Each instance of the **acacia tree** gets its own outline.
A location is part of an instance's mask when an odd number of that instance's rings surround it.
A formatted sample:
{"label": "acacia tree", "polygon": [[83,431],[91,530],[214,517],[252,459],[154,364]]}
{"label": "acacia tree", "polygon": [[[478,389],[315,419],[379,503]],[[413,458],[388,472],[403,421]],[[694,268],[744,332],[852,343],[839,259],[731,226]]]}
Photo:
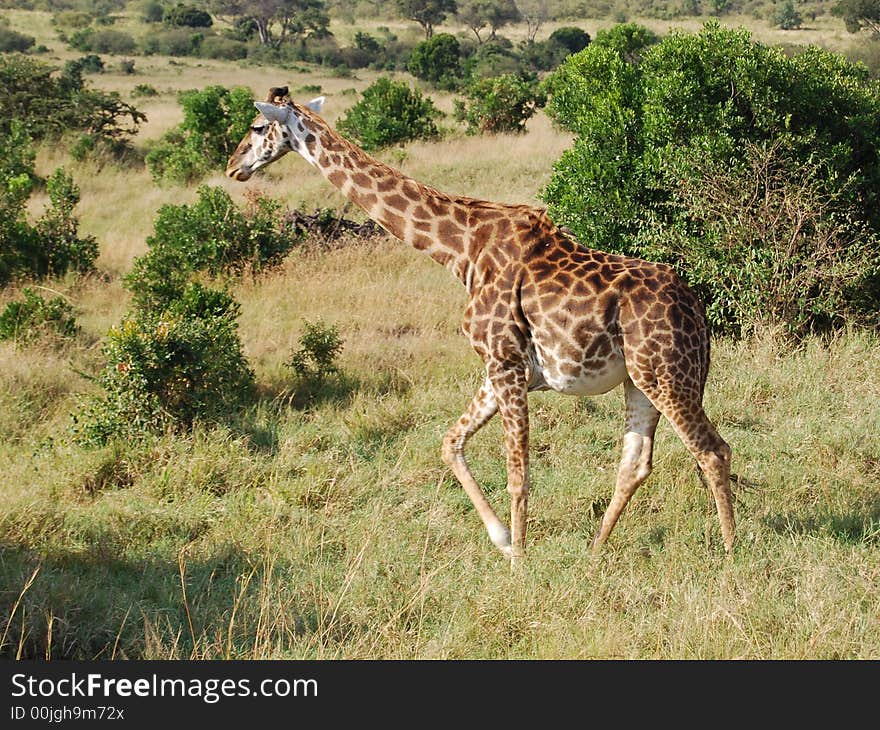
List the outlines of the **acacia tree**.
{"label": "acacia tree", "polygon": [[425,32],[426,38],[430,38],[433,34],[435,25],[442,23],[448,14],[454,14],[457,9],[456,0],[395,0],[398,11],[402,17],[417,22]]}
{"label": "acacia tree", "polygon": [[[457,18],[469,28],[475,35],[480,44],[495,37],[498,29],[520,19],[520,14],[514,0],[463,0],[458,5]],[[481,37],[480,32],[488,26],[490,33],[487,39]]]}
{"label": "acacia tree", "polygon": [[515,0],[515,4],[521,17],[527,23],[527,39],[529,43],[533,43],[538,32],[541,26],[547,19],[548,13],[547,0]]}
{"label": "acacia tree", "polygon": [[277,49],[287,40],[312,34],[322,35],[327,32],[329,21],[324,2],[320,0],[214,0],[213,7],[216,14],[229,17],[233,22],[250,19],[255,27],[261,44]]}
{"label": "acacia tree", "polygon": [[856,33],[864,28],[869,30],[874,37],[880,36],[880,0],[840,0],[832,10],[833,14],[843,19],[847,30],[852,33]]}

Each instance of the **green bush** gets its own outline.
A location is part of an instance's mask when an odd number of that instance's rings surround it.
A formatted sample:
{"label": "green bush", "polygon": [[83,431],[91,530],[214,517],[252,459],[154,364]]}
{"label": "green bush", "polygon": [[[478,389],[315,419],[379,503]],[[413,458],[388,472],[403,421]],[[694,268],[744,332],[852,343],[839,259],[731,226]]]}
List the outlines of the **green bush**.
{"label": "green bush", "polygon": [[98,253],[97,241],[89,236],[82,238],[78,235],[78,222],[72,212],[79,200],[79,191],[70,176],[59,167],[46,182],[51,206],[34,225],[27,220],[26,206],[34,184],[34,153],[29,137],[21,124],[13,121],[10,133],[0,135],[0,286],[15,278],[40,278],[51,275],[60,275],[72,270],[84,272],[92,269]]}
{"label": "green bush", "polygon": [[150,84],[145,83],[141,83],[134,86],[131,93],[133,97],[153,97],[159,94],[155,87]]}
{"label": "green bush", "polygon": [[158,23],[162,22],[165,10],[163,3],[158,0],[146,0],[143,5],[141,11],[141,20],[146,23]]}
{"label": "green bush", "polygon": [[164,205],[158,210],[153,233],[147,240],[149,252],[135,261],[132,272],[126,276],[126,286],[133,292],[135,305],[143,311],[160,311],[180,297],[193,278],[200,273],[213,276],[239,274],[247,268],[257,271],[277,265],[297,242],[297,236],[286,223],[278,200],[256,195],[244,211],[236,206],[227,192],[221,188],[204,186],[198,189],[198,200],[190,205]]}
{"label": "green bush", "polygon": [[241,87],[229,90],[221,86],[211,86],[204,89],[185,92],[179,97],[184,113],[183,123],[165,134],[146,156],[145,161],[154,179],[158,182],[185,184],[195,181],[214,169],[221,168],[246,132],[254,116],[253,97],[250,91]]}
{"label": "green bush", "polygon": [[111,29],[99,30],[89,27],[73,32],[68,42],[74,49],[84,52],[119,54],[130,54],[136,50],[137,45],[133,37],[124,32]]}
{"label": "green bush", "polygon": [[494,78],[480,79],[471,82],[464,91],[467,102],[455,100],[456,120],[466,122],[468,134],[487,133],[523,133],[527,122],[546,101],[545,97],[536,80],[508,74]]}
{"label": "green bush", "polygon": [[459,42],[453,35],[446,33],[439,33],[418,44],[412,51],[407,68],[415,77],[443,88],[450,89],[457,86],[462,75],[462,69],[460,61],[461,50]]}
{"label": "green bush", "polygon": [[211,36],[205,38],[201,44],[200,51],[200,55],[207,58],[226,60],[238,60],[246,57],[248,53],[247,45],[243,42],[218,36]]}
{"label": "green bush", "polygon": [[104,70],[104,63],[100,56],[93,54],[88,55],[66,62],[62,73],[66,76],[70,77],[84,73],[102,73]]}
{"label": "green bush", "polygon": [[0,57],[0,135],[8,134],[13,120],[20,121],[33,139],[38,140],[82,130],[103,141],[112,152],[122,155],[130,149],[128,139],[135,133],[145,116],[131,105],[121,101],[117,94],[98,91],[86,87],[82,77],[82,69],[75,64],[65,66],[59,75],[52,66],[22,55],[15,54]]}
{"label": "green bush", "polygon": [[343,348],[343,342],[335,326],[328,326],[320,321],[315,323],[304,322],[304,330],[298,341],[299,349],[294,352],[286,365],[290,368],[300,377],[316,382],[320,382],[340,371],[336,361]]}
{"label": "green bush", "polygon": [[510,73],[515,74],[522,72],[524,64],[531,64],[530,54],[535,50],[536,44],[527,45],[522,53],[517,51],[510,40],[499,36],[476,47],[467,57],[463,65],[464,69],[464,75],[469,78],[488,78],[495,77]]}
{"label": "green bush", "polygon": [[563,26],[554,30],[549,37],[548,40],[565,48],[569,54],[579,52],[588,46],[591,41],[590,35],[580,28],[572,26]]}
{"label": "green bush", "polygon": [[0,52],[25,52],[34,46],[36,41],[34,37],[19,33],[8,28],[0,26]]}
{"label": "green bush", "polygon": [[782,0],[782,2],[777,6],[772,15],[772,24],[784,30],[790,30],[800,28],[802,24],[803,19],[800,13],[795,6],[793,0]]}
{"label": "green bush", "polygon": [[165,9],[163,13],[162,20],[164,24],[171,26],[198,28],[208,28],[213,25],[213,21],[209,13],[199,8],[181,3]]}
{"label": "green bush", "polygon": [[46,300],[30,287],[26,287],[21,291],[22,299],[9,302],[0,316],[0,340],[13,340],[18,343],[30,342],[47,337],[68,338],[74,337],[78,330],[72,306],[61,296]]}
{"label": "green bush", "polygon": [[146,55],[165,55],[177,57],[198,55],[201,45],[204,40],[204,34],[181,28],[171,28],[163,31],[152,32],[145,38],[142,44],[142,52]]}
{"label": "green bush", "polygon": [[365,89],[360,100],[338,122],[337,129],[344,135],[369,151],[413,140],[436,137],[438,133],[434,120],[441,115],[430,99],[423,97],[419,91],[402,82],[395,82],[386,77],[382,77]]}
{"label": "green bush", "polygon": [[214,421],[229,418],[253,396],[254,375],[244,356],[236,322],[239,306],[227,293],[192,283],[163,310],[138,311],[110,330],[104,352],[107,361],[100,378],[105,395],[85,404],[74,418],[74,431],[79,442],[89,445],[101,445],[118,438],[134,440],[159,431],[191,427],[196,421]]}
{"label": "green bush", "polygon": [[[551,116],[577,136],[573,146],[555,163],[553,175],[543,194],[554,219],[570,227],[585,245],[670,262],[701,291],[713,325],[720,331],[739,332],[764,319],[781,320],[793,334],[836,327],[844,320],[873,317],[880,306],[877,248],[855,246],[855,241],[875,236],[880,227],[880,89],[863,67],[854,66],[840,56],[812,47],[793,57],[753,41],[746,30],[726,30],[711,22],[698,34],[672,33],[656,45],[602,42],[601,34],[583,51],[570,57],[549,80]],[[745,195],[751,173],[744,169],[744,149],[773,149],[773,164],[802,180],[803,187],[774,185],[773,197],[820,211],[826,223],[794,229],[792,265],[820,267],[800,305],[770,308],[760,299],[744,308],[730,301],[736,278],[773,291],[773,296],[788,297],[791,293],[768,275],[771,261],[783,262],[775,237],[763,229],[773,217],[753,218],[749,203],[738,220],[726,221],[724,211],[682,191],[709,190],[708,180],[721,180],[727,171],[728,190]],[[863,265],[858,273],[840,247],[858,250]],[[834,254],[812,262],[804,251],[835,250]],[[833,271],[849,271],[855,287],[844,285]],[[725,225],[738,236],[737,243],[721,235]],[[778,231],[785,231],[786,221],[777,221]]]}

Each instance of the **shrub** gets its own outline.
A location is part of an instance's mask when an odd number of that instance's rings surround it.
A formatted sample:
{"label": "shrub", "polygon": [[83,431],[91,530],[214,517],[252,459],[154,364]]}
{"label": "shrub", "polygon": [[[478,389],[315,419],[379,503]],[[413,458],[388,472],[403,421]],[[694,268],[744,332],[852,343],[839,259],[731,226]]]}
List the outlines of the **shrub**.
{"label": "shrub", "polygon": [[524,132],[526,123],[546,101],[535,80],[509,74],[493,78],[474,80],[464,91],[467,102],[456,100],[456,119],[466,122],[468,134],[485,133]]}
{"label": "shrub", "polygon": [[803,20],[801,15],[795,7],[793,0],[783,0],[774,11],[772,17],[772,24],[779,27],[783,30],[790,30],[800,28]]}
{"label": "shrub", "polygon": [[462,74],[460,59],[461,52],[459,42],[453,35],[446,33],[439,33],[420,43],[413,50],[406,68],[417,78],[445,88],[455,88]]}
{"label": "shrub", "polygon": [[80,413],[74,416],[74,431],[78,441],[88,445],[102,445],[113,439],[141,439],[147,434],[168,429],[188,428],[197,421],[215,421],[229,417],[252,397],[254,377],[243,353],[236,322],[239,306],[227,293],[192,283],[162,311],[138,311],[110,330],[104,352],[107,362],[99,379],[105,395],[85,405]]}
{"label": "shrub", "polygon": [[823,171],[818,163],[787,160],[780,143],[747,144],[734,168],[712,161],[696,164],[694,174],[681,181],[674,194],[672,204],[680,208],[699,235],[690,239],[682,236],[681,228],[659,229],[651,243],[652,255],[672,261],[685,251],[688,279],[698,290],[708,295],[707,317],[718,329],[745,334],[759,323],[779,327],[794,339],[813,331],[827,331],[850,323],[863,324],[876,319],[876,300],[867,295],[880,279],[880,238],[859,221],[857,212],[840,201],[847,194],[845,188],[829,193],[822,182]]}
{"label": "shrub", "polygon": [[547,40],[565,48],[569,54],[579,52],[588,46],[591,41],[591,36],[580,28],[571,26],[562,26],[553,31]]}
{"label": "shrub", "polygon": [[152,85],[144,83],[139,83],[133,87],[132,92],[131,91],[133,97],[153,97],[158,95],[159,93]]}
{"label": "shrub", "polygon": [[136,73],[135,64],[135,59],[121,59],[119,62],[119,71],[127,75],[132,75]]}
{"label": "shrub", "polygon": [[315,323],[305,322],[303,332],[298,339],[299,349],[293,353],[286,365],[294,371],[299,377],[319,382],[339,372],[336,360],[343,347],[343,342],[335,326],[328,326],[319,321]]}
{"label": "shrub", "polygon": [[176,6],[165,8],[162,18],[164,24],[171,26],[198,28],[207,28],[213,26],[213,21],[209,13],[197,7],[178,3]]}
{"label": "shrub", "polygon": [[60,275],[72,270],[83,272],[91,270],[98,253],[97,243],[93,237],[80,238],[73,210],[79,200],[79,191],[70,176],[61,167],[51,175],[47,182],[50,206],[46,213],[33,225],[26,219],[26,206],[33,186],[34,176],[33,169],[35,156],[28,136],[21,123],[13,122],[11,132],[0,137],[0,232],[0,286],[15,277],[39,278],[51,275]]}
{"label": "shrub", "polygon": [[126,286],[133,292],[135,305],[145,311],[161,310],[180,297],[194,276],[201,273],[214,276],[236,274],[247,268],[258,271],[278,264],[297,241],[297,236],[286,224],[278,201],[262,196],[253,196],[249,206],[242,210],[237,208],[227,192],[221,188],[204,186],[198,189],[198,200],[190,205],[164,205],[158,211],[152,235],[147,240],[149,252],[136,260],[132,271],[126,278]]}
{"label": "shrub", "polygon": [[52,25],[78,29],[88,27],[93,22],[93,17],[90,13],[75,11],[63,11],[54,14],[52,18]]}
{"label": "shrub", "polygon": [[222,167],[247,130],[254,117],[253,97],[250,91],[240,87],[229,90],[221,86],[211,86],[204,89],[185,92],[179,97],[184,113],[183,123],[165,134],[146,156],[145,161],[154,179],[161,182],[184,184],[197,180],[213,169]]}
{"label": "shrub", "polygon": [[164,14],[164,4],[159,0],[147,0],[142,7],[141,16],[142,21],[146,23],[158,23],[162,22]]}
{"label": "shrub", "polygon": [[177,57],[198,55],[199,50],[204,38],[203,33],[194,33],[183,28],[172,28],[164,31],[152,32],[146,37],[142,45],[142,50],[145,55],[159,54]]}
{"label": "shrub", "polygon": [[517,74],[523,70],[523,62],[529,63],[529,53],[534,51],[536,44],[527,45],[523,54],[517,53],[509,39],[498,37],[479,45],[464,63],[464,75],[471,78],[488,78],[500,76],[506,74]]}
{"label": "shrub", "polygon": [[0,315],[0,340],[13,340],[18,343],[31,342],[45,337],[72,338],[78,331],[72,306],[61,296],[46,300],[30,287],[26,287],[21,291],[22,299],[11,301]]}
{"label": "shrub", "polygon": [[8,28],[0,26],[0,52],[25,52],[35,45],[36,40],[34,37],[19,33]]}
{"label": "shrub", "polygon": [[434,120],[441,114],[431,101],[405,83],[392,81],[386,77],[382,77],[365,89],[360,100],[338,122],[337,129],[344,135],[353,140],[366,150],[370,151],[412,140],[435,137],[438,133]]}
{"label": "shrub", "polygon": [[137,45],[133,37],[124,32],[111,29],[99,30],[89,27],[72,33],[69,43],[74,49],[84,52],[119,54],[130,54],[136,50]]}
{"label": "shrub", "polygon": [[659,36],[649,29],[636,23],[622,23],[609,28],[598,31],[594,43],[599,47],[608,49],[613,51],[624,60],[630,63],[638,63],[646,50],[660,41]]}
{"label": "shrub", "polygon": [[63,70],[63,74],[68,77],[83,73],[102,73],[105,67],[102,59],[98,55],[90,54],[79,58],[66,62]]}
{"label": "shrub", "polygon": [[[630,43],[610,47],[598,38],[587,49],[570,57],[549,81],[551,115],[576,135],[574,146],[555,163],[553,175],[543,195],[555,220],[572,228],[584,244],[676,264],[686,278],[700,287],[716,329],[737,333],[768,314],[767,306],[752,298],[749,313],[728,305],[735,278],[760,261],[783,261],[775,249],[777,238],[763,230],[769,220],[745,210],[738,221],[726,221],[723,210],[682,191],[707,190],[728,171],[729,194],[743,193],[749,187],[737,179],[743,173],[743,151],[753,145],[774,151],[775,164],[803,180],[802,187],[770,186],[773,200],[797,201],[809,211],[821,209],[823,218],[797,229],[791,266],[807,260],[804,250],[834,251],[810,266],[826,266],[811,280],[819,292],[802,295],[806,303],[774,309],[768,316],[782,318],[793,333],[839,326],[841,319],[830,311],[832,301],[851,320],[880,308],[880,278],[875,275],[876,255],[854,243],[880,231],[880,93],[866,71],[837,55],[813,47],[794,57],[753,41],[746,30],[726,30],[711,22],[698,34],[673,33],[656,45],[634,49]],[[832,271],[853,269],[841,248],[859,250],[866,276],[858,278],[860,291],[828,282],[838,281]],[[710,250],[728,223],[744,245],[728,242]],[[752,281],[754,286],[775,287],[762,263]],[[713,269],[707,258],[718,258],[724,249],[730,256]],[[736,227],[744,220],[752,230],[747,234]],[[779,231],[793,224],[782,218]]]}
{"label": "shrub", "polygon": [[93,236],[80,237],[78,231],[78,221],[74,214],[74,209],[80,199],[80,192],[71,175],[62,168],[58,168],[48,179],[46,187],[50,202],[50,208],[37,222],[36,227],[39,243],[39,250],[31,252],[29,270],[38,276],[49,275],[59,275],[71,270],[83,273],[93,270],[98,254],[98,244]]}
{"label": "shrub", "polygon": [[121,101],[117,94],[101,92],[86,87],[82,77],[82,69],[75,64],[65,66],[59,75],[51,66],[26,56],[12,55],[0,58],[0,135],[9,133],[11,120],[19,120],[33,139],[40,140],[76,131],[85,131],[99,139],[115,152],[121,154],[128,149],[128,138],[135,133],[145,116],[131,105]]}
{"label": "shrub", "polygon": [[248,53],[247,45],[243,42],[218,36],[211,36],[204,39],[200,47],[200,55],[207,58],[226,60],[238,60],[246,57]]}

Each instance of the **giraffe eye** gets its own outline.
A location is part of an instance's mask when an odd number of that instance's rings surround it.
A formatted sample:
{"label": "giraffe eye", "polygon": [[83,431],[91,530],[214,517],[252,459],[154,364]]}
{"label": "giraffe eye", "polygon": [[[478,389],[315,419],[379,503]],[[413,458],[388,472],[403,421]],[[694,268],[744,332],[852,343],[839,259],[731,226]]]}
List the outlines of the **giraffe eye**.
{"label": "giraffe eye", "polygon": [[263,124],[265,125],[253,125],[251,128],[252,131],[256,133],[261,134],[265,131],[268,125]]}

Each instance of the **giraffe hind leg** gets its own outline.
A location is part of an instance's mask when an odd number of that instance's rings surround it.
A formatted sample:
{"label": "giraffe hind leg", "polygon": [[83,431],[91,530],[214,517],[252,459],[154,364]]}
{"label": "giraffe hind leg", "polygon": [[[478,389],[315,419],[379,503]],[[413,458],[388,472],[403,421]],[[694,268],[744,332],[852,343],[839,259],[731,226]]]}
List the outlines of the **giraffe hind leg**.
{"label": "giraffe hind leg", "polygon": [[592,544],[592,549],[595,554],[606,541],[630,499],[640,485],[647,479],[652,469],[653,440],[660,413],[646,396],[627,378],[624,382],[624,389],[626,410],[625,431],[623,442],[623,452],[618,472],[615,490],[611,501],[605,512]]}
{"label": "giraffe hind leg", "polygon": [[701,396],[691,389],[682,390],[677,396],[660,395],[659,389],[644,388],[644,391],[658,409],[669,421],[678,436],[694,457],[714,498],[726,551],[731,552],[735,538],[735,522],[729,478],[730,473],[731,449],[718,433],[702,407]]}

